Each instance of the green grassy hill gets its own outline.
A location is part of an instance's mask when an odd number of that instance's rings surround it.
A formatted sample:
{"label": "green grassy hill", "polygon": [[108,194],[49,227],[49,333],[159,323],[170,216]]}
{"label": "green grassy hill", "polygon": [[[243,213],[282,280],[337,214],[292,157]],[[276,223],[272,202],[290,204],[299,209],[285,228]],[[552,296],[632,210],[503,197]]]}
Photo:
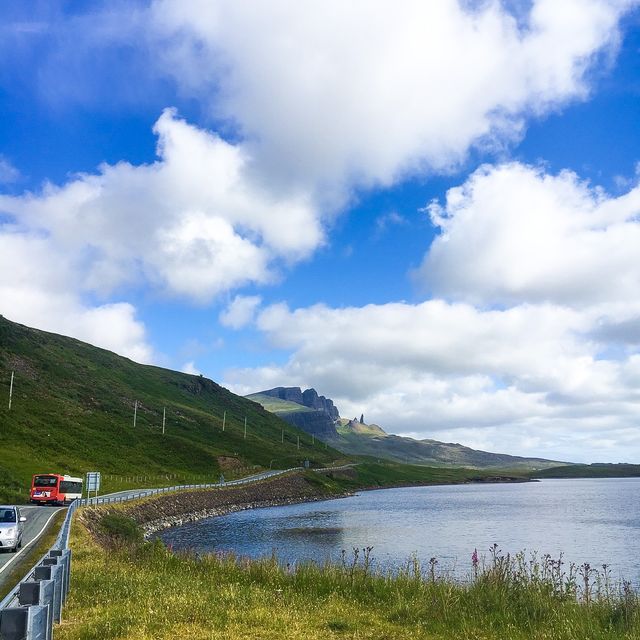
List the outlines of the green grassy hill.
{"label": "green grassy hill", "polygon": [[270,396],[263,394],[258,393],[245,396],[248,399],[258,403],[263,406],[264,409],[272,413],[282,414],[291,413],[313,413],[314,410],[303,405],[293,402]]}
{"label": "green grassy hill", "polygon": [[640,465],[635,464],[617,463],[595,463],[591,464],[577,464],[568,466],[552,468],[535,472],[528,474],[530,477],[538,479],[551,478],[611,478],[640,477]]}
{"label": "green grassy hill", "polygon": [[[254,402],[235,395],[208,379],[151,366],[140,365],[113,353],[76,340],[18,325],[0,316],[0,501],[26,499],[31,474],[46,472],[81,474],[92,469],[102,471],[106,491],[135,486],[167,484],[175,480],[217,479],[222,471],[227,478],[258,468],[285,468],[296,465],[306,458],[320,465],[346,457],[321,443],[312,446],[310,436],[283,421]],[[15,372],[12,410],[7,409],[11,371]],[[163,410],[166,406],[166,432],[162,435]],[[138,404],[136,427],[132,426],[136,400]],[[247,435],[244,439],[244,418],[247,417]],[[221,430],[226,411],[225,431]]]}
{"label": "green grassy hill", "polygon": [[337,429],[339,433],[344,434],[356,433],[357,434],[369,436],[385,437],[388,435],[379,425],[362,423],[356,420],[345,419],[341,418],[338,422]]}
{"label": "green grassy hill", "polygon": [[367,428],[367,425],[351,425],[343,421],[338,427],[339,438],[330,443],[336,448],[349,455],[361,455],[409,464],[419,464],[435,466],[449,466],[485,469],[535,470],[556,467],[567,463],[536,458],[522,457],[476,450],[457,443],[446,443],[434,440],[418,440],[386,433],[376,426]]}

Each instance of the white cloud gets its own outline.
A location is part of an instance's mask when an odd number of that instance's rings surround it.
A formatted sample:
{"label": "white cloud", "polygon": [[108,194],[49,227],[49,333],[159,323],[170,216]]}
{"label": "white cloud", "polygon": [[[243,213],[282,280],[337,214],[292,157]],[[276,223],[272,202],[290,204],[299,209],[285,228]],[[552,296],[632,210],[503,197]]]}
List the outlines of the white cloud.
{"label": "white cloud", "polygon": [[379,216],[375,219],[374,238],[379,239],[384,236],[389,229],[394,226],[403,226],[407,224],[407,219],[396,211],[393,211]]}
{"label": "white cloud", "polygon": [[273,346],[293,352],[285,364],[227,372],[228,385],[246,392],[279,385],[313,386],[334,400],[345,415],[364,415],[394,432],[472,444],[490,450],[568,460],[639,461],[640,433],[637,429],[640,390],[640,187],[614,199],[568,172],[553,176],[518,163],[480,169],[461,187],[448,191],[445,205],[431,204],[430,213],[442,232],[429,249],[419,273],[439,296],[419,304],[393,303],[334,309],[321,305],[293,310],[282,304],[267,306],[255,322]]}
{"label": "white cloud", "polygon": [[10,320],[49,331],[73,337],[116,352],[139,362],[153,362],[156,356],[147,341],[144,325],[136,318],[135,308],[127,303],[115,303],[92,306],[84,303],[79,295],[74,292],[77,284],[73,265],[63,251],[56,251],[46,237],[31,235],[12,228],[0,228],[0,312]]}
{"label": "white cloud", "polygon": [[230,328],[239,329],[253,322],[258,308],[262,301],[261,296],[247,296],[237,295],[229,304],[225,310],[220,314],[219,319],[221,324]]}
{"label": "white cloud", "polygon": [[168,0],[156,0],[151,7],[151,29],[158,39],[154,47],[161,70],[172,75],[183,90],[210,102],[214,114],[235,123],[251,145],[261,171],[272,180],[310,184],[326,198],[339,196],[350,185],[389,184],[412,172],[441,171],[462,160],[471,145],[499,145],[521,136],[526,117],[544,113],[574,99],[583,99],[589,93],[588,72],[617,48],[619,18],[637,1],[629,0],[533,0],[530,11],[515,18],[502,3],[495,1],[463,5],[455,0],[432,2],[406,0],[400,3],[387,0],[344,2],[337,0],[307,3],[285,0],[247,5],[239,2],[187,0],[177,4]]}
{"label": "white cloud", "polygon": [[417,275],[433,294],[485,304],[552,301],[560,304],[587,305],[640,299],[640,262],[637,257],[640,249],[640,189],[639,185],[617,198],[608,197],[601,189],[591,187],[571,172],[563,172],[556,176],[548,175],[541,169],[514,163],[495,167],[489,166],[479,169],[462,186],[448,191],[444,206],[434,201],[428,208],[433,221],[442,232],[431,246]]}
{"label": "white cloud", "polygon": [[[372,305],[362,308],[331,309],[319,306],[291,311],[283,306],[268,307],[259,317],[258,325],[275,346],[293,349],[293,354],[284,365],[226,372],[226,383],[241,393],[279,385],[313,386],[335,401],[344,415],[359,415],[363,410],[369,419],[396,433],[476,444],[490,450],[574,460],[636,460],[640,452],[640,435],[634,431],[640,398],[637,383],[639,356],[632,354],[616,359],[599,359],[600,344],[584,336],[597,322],[598,313],[551,305],[521,305],[501,311],[481,311],[469,305],[432,300],[418,305],[400,304]],[[604,436],[619,444],[603,451],[596,442]],[[624,446],[618,436],[625,433]]]}
{"label": "white cloud", "polygon": [[[81,94],[83,60],[127,58],[136,81],[124,100],[139,101],[155,78],[127,46],[135,38],[160,73],[173,75],[182,92],[208,104],[221,129],[228,126],[233,143],[190,125],[167,109],[156,123],[158,161],[138,167],[124,161],[20,197],[0,196],[0,209],[12,222],[0,228],[0,306],[9,318],[86,338],[142,360],[151,357],[142,326],[130,304],[90,305],[83,296],[143,283],[165,293],[203,303],[247,284],[272,283],[281,267],[306,258],[324,242],[323,217],[342,207],[355,188],[393,184],[409,175],[448,171],[463,160],[473,146],[497,150],[522,137],[527,120],[589,96],[592,72],[617,51],[619,21],[635,0],[536,0],[515,19],[498,0],[479,3],[367,0],[302,3],[287,0],[247,4],[222,0],[155,1],[147,8],[118,8],[72,22],[63,49],[43,58],[56,70],[43,85],[62,95]],[[258,315],[258,326],[274,344],[294,351],[288,363],[229,374],[230,381],[257,389],[278,384],[310,385],[333,397],[347,415],[362,413],[392,429],[433,435],[464,434],[492,449],[566,457],[601,449],[608,459],[637,455],[640,445],[634,428],[640,375],[635,328],[640,315],[638,289],[638,188],[615,200],[566,173],[550,177],[539,170],[513,164],[479,171],[430,211],[442,231],[417,274],[438,298],[416,305],[399,303],[346,309],[269,307]],[[247,323],[258,306],[238,297],[221,316],[230,325]],[[104,97],[102,77],[89,83]],[[58,74],[72,60],[74,73]],[[184,367],[197,372],[193,360]]]}
{"label": "white cloud", "polygon": [[6,184],[16,182],[20,177],[20,172],[13,166],[9,160],[0,155],[0,184]]}
{"label": "white cloud", "polygon": [[0,196],[0,209],[12,215],[18,224],[26,228],[45,232],[57,246],[82,258],[86,289],[107,293],[122,284],[149,283],[168,294],[186,297],[204,303],[223,292],[251,282],[263,284],[272,280],[279,262],[292,263],[306,256],[324,240],[318,214],[304,194],[274,195],[251,178],[251,161],[242,146],[229,144],[215,135],[189,125],[167,109],[154,126],[158,139],[158,161],[149,165],[134,166],[126,162],[101,166],[98,174],[81,174],[63,186],[45,185],[41,193],[16,197]]}
{"label": "white cloud", "polygon": [[181,371],[188,374],[195,375],[202,375],[201,371],[197,368],[194,361],[188,361],[181,367]]}

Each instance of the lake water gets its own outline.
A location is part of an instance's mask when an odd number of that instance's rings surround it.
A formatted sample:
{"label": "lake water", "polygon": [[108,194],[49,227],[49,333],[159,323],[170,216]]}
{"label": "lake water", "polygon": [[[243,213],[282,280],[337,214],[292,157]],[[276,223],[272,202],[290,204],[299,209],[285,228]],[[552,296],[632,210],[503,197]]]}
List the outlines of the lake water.
{"label": "lake water", "polygon": [[614,577],[627,579],[640,586],[640,478],[615,479],[548,480],[518,484],[484,484],[403,488],[363,492],[353,497],[320,502],[245,511],[218,518],[212,518],[166,530],[157,535],[176,549],[187,548],[200,552],[232,552],[255,558],[275,554],[283,563],[340,561],[343,548],[350,555],[353,547],[373,547],[372,554],[378,567],[398,567],[415,553],[425,566],[431,557],[438,557],[439,566],[462,578],[470,574],[470,558],[474,549],[488,557],[489,549],[495,542],[503,552],[536,551],[578,563],[589,562],[594,568],[608,563]]}

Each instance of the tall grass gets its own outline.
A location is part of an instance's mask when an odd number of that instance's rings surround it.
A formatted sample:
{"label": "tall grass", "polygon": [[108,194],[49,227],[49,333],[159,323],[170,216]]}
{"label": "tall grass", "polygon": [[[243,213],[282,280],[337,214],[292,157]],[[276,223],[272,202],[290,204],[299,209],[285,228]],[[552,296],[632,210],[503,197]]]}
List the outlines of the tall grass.
{"label": "tall grass", "polygon": [[606,570],[597,572],[585,565],[577,567],[547,556],[503,555],[495,547],[485,561],[470,562],[468,583],[457,582],[439,572],[435,557],[423,567],[415,557],[397,572],[374,572],[371,549],[345,551],[342,563],[322,566],[307,564],[281,567],[274,558],[254,561],[229,555],[175,553],[158,543],[112,545],[108,551],[97,545],[79,525],[73,536],[74,561],[73,586],[65,623],[56,630],[56,640],[200,638],[224,639],[341,638],[484,640],[625,640],[640,637],[640,607],[637,593],[627,584],[613,584]]}

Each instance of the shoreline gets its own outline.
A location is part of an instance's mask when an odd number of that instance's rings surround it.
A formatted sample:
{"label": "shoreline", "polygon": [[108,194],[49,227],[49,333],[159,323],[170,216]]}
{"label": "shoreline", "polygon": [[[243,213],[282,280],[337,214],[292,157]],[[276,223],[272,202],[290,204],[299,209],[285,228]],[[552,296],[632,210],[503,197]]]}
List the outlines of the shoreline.
{"label": "shoreline", "polygon": [[[537,480],[525,479],[506,476],[494,476],[489,478],[475,479],[464,482],[432,482],[421,484],[404,484],[362,487],[355,490],[346,490],[342,493],[322,494],[291,497],[276,497],[260,500],[232,503],[184,513],[167,515],[156,519],[140,523],[145,539],[150,539],[154,534],[167,529],[202,520],[215,517],[221,517],[245,510],[285,506],[352,497],[360,492],[390,489],[458,485],[493,484],[537,482]],[[206,492],[211,490],[201,490]],[[304,477],[300,475],[296,477]]]}
{"label": "shoreline", "polygon": [[102,506],[86,510],[82,518],[99,538],[98,523],[107,514],[116,511],[132,519],[141,530],[147,540],[160,531],[209,518],[219,517],[246,510],[290,505],[351,497],[359,492],[403,488],[436,486],[531,482],[533,480],[510,476],[495,476],[468,479],[457,482],[392,483],[383,486],[377,485],[361,486],[356,488],[339,486],[340,480],[354,480],[349,470],[337,472],[335,478],[331,472],[314,474],[302,472],[287,474],[253,484],[176,492],[172,494],[161,494],[119,507]]}
{"label": "shoreline", "polygon": [[172,527],[213,517],[218,517],[245,510],[328,500],[352,496],[354,492],[348,489],[338,490],[323,479],[316,479],[303,473],[292,473],[252,484],[211,489],[182,491],[170,494],[161,494],[123,505],[89,507],[83,510],[81,517],[96,538],[100,538],[100,521],[109,514],[116,513],[132,519],[142,531],[145,539],[149,539],[153,534]]}
{"label": "shoreline", "polygon": [[301,498],[293,498],[277,499],[255,502],[234,504],[219,508],[213,508],[187,514],[166,517],[140,525],[142,529],[145,540],[147,540],[160,531],[209,518],[226,516],[240,511],[264,508],[286,506],[305,503],[320,502],[329,500],[353,497],[357,493],[350,492],[340,495],[330,495]]}

